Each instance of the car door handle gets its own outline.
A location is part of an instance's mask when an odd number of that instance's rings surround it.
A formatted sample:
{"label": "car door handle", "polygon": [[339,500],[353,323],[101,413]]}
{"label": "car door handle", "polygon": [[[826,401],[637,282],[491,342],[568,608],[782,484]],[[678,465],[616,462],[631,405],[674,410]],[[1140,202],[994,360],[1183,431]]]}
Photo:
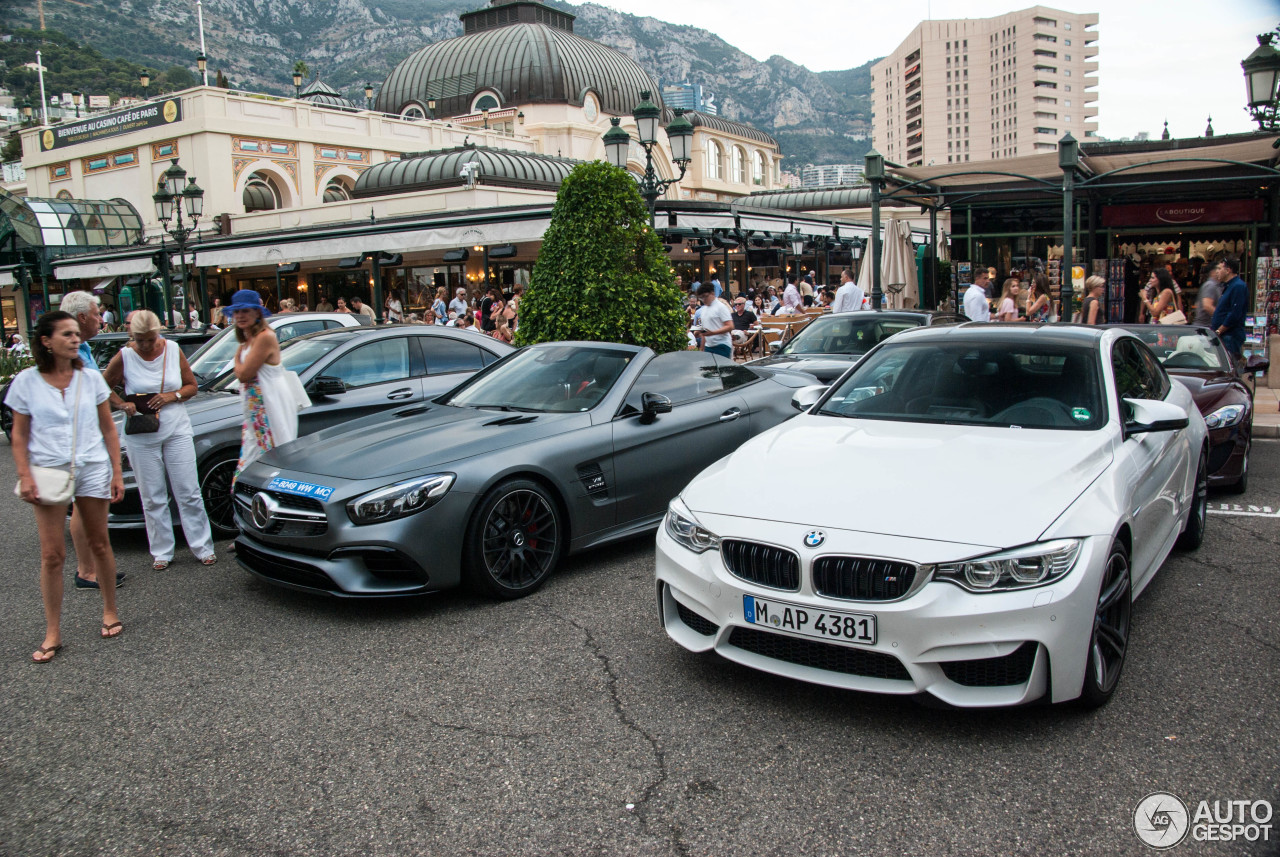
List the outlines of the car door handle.
{"label": "car door handle", "polygon": [[413,394],[412,390],[409,388],[403,388],[392,391],[385,397],[389,400],[401,400],[411,398]]}
{"label": "car door handle", "polygon": [[719,417],[719,422],[728,422],[733,421],[739,418],[741,414],[740,408],[733,408],[726,411]]}

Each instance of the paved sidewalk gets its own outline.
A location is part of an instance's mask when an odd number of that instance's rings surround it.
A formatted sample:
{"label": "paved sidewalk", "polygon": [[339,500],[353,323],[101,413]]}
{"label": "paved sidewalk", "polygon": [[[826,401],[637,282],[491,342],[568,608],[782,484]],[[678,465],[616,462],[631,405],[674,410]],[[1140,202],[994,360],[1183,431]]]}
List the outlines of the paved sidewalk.
{"label": "paved sidewalk", "polygon": [[1255,437],[1280,438],[1280,389],[1276,389],[1265,386],[1265,377],[1255,392],[1253,433]]}

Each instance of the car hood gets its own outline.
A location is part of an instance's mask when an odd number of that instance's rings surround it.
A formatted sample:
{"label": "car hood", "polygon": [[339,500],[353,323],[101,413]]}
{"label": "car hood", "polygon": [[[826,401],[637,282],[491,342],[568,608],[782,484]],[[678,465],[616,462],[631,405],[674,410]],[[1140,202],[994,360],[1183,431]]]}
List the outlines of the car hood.
{"label": "car hood", "polygon": [[1103,433],[924,424],[803,415],[764,433],[704,470],[681,494],[691,511],[781,521],[815,528],[842,529],[999,548],[1034,542],[1110,464],[1112,455]]}
{"label": "car hood", "polygon": [[354,421],[298,439],[264,455],[260,462],[267,466],[322,477],[353,480],[377,478],[447,466],[453,462],[481,454],[494,456],[505,449],[590,425],[589,413],[524,413],[451,407],[432,404],[422,413],[422,405]]}
{"label": "car hood", "polygon": [[810,373],[826,383],[834,380],[863,358],[865,354],[824,354],[795,355],[785,354],[758,359],[748,364],[753,368],[791,369]]}
{"label": "car hood", "polygon": [[1191,393],[1197,407],[1201,414],[1206,416],[1224,405],[1248,402],[1248,392],[1237,384],[1233,376],[1226,373],[1180,373],[1170,372],[1171,376],[1186,387]]}

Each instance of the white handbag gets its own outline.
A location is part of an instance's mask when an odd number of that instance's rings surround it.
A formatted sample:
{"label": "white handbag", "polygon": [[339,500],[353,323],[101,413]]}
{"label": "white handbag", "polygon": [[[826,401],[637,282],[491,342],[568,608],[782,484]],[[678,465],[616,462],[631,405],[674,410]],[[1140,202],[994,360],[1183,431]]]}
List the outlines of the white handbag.
{"label": "white handbag", "polygon": [[[78,425],[78,411],[83,375],[77,372],[76,394],[72,412],[72,428],[71,461],[69,470],[54,467],[30,466],[30,472],[36,488],[38,503],[42,505],[65,506],[73,501],[75,494],[75,455]],[[21,480],[14,487],[14,494],[21,499]]]}

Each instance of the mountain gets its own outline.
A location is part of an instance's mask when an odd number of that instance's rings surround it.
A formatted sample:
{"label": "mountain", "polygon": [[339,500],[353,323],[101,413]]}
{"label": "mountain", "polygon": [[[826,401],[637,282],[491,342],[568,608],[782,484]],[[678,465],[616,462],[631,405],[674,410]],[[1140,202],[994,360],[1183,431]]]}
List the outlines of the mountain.
{"label": "mountain", "polygon": [[[844,71],[816,73],[776,55],[761,63],[707,30],[621,13],[590,3],[576,5],[552,0],[552,4],[576,15],[575,32],[626,53],[666,84],[690,80],[717,94],[721,115],[771,132],[778,138],[789,165],[860,162],[870,145],[870,64]],[[293,92],[290,76],[294,63],[301,58],[320,79],[361,103],[364,81],[380,82],[395,64],[422,45],[462,34],[459,13],[482,6],[481,0],[209,0],[203,4],[210,77],[222,70],[234,87],[286,94]],[[195,5],[184,0],[9,0],[6,27],[39,28],[42,5],[45,25],[108,56],[160,68],[192,67],[199,50]],[[845,135],[865,135],[857,141]]]}

